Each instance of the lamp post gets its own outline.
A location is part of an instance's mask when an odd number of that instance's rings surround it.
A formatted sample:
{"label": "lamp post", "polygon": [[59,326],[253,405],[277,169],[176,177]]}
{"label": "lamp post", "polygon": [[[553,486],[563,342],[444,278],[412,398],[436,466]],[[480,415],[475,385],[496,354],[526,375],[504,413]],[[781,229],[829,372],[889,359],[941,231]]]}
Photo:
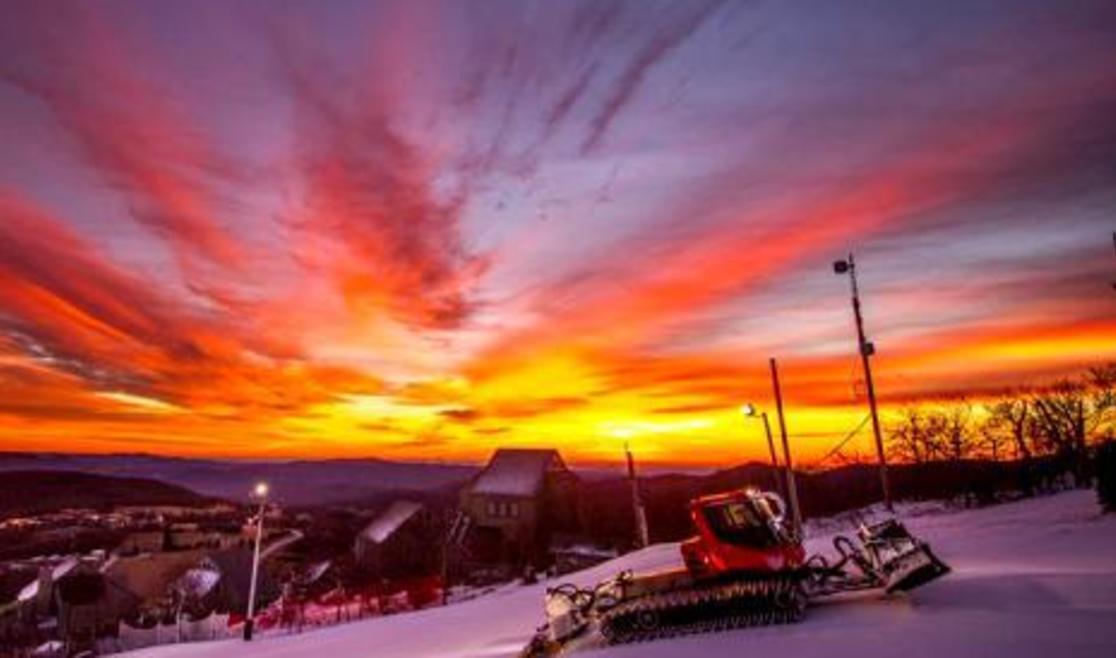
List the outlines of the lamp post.
{"label": "lamp post", "polygon": [[874,344],[866,338],[863,323],[853,254],[849,253],[847,260],[836,260],[833,265],[835,274],[840,275],[848,273],[850,280],[852,303],[857,334],[858,348],[862,363],[876,449],[877,453],[882,494],[886,509],[893,512],[886,458],[883,445],[870,362],[870,358],[875,352]]}
{"label": "lamp post", "polygon": [[259,565],[263,523],[268,491],[268,485],[264,482],[258,482],[253,491],[253,497],[259,500],[251,575],[249,593],[243,638],[246,642],[252,640]]}
{"label": "lamp post", "polygon": [[797,536],[801,537],[802,527],[802,521],[792,460],[789,448],[789,444],[784,414],[779,380],[776,359],[771,357],[769,361],[777,412],[784,455],[785,472],[788,501],[791,508],[793,527]]}
{"label": "lamp post", "polygon": [[786,495],[786,488],[779,475],[779,466],[772,434],[768,416],[766,411],[759,411],[754,404],[748,403],[743,405],[740,410],[743,416],[751,418],[759,417],[762,421],[764,428],[769,451],[772,468],[772,475],[776,490]]}

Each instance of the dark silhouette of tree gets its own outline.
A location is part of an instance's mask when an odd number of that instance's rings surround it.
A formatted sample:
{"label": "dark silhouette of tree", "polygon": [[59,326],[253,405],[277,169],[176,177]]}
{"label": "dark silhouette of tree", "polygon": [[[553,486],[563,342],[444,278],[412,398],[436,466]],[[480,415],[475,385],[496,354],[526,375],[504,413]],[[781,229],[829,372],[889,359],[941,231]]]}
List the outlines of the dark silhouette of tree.
{"label": "dark silhouette of tree", "polygon": [[938,442],[943,444],[947,458],[952,461],[959,461],[971,457],[977,444],[972,421],[972,406],[965,400],[948,407],[940,413],[938,425],[941,429],[942,435]]}
{"label": "dark silhouette of tree", "polygon": [[910,406],[899,411],[899,418],[888,427],[888,447],[892,457],[899,460],[919,464],[934,460],[937,453],[936,436],[938,429],[934,423],[933,413],[915,406]]}
{"label": "dark silhouette of tree", "polygon": [[1036,423],[1033,406],[1028,397],[1020,393],[1004,395],[994,403],[985,405],[986,417],[981,430],[987,445],[992,446],[992,458],[997,460],[1006,457],[993,446],[1007,444],[1011,446],[1014,459],[1021,463],[1019,487],[1027,496],[1034,493],[1033,461],[1035,452],[1032,447],[1036,432]]}
{"label": "dark silhouette of tree", "polygon": [[1116,513],[1116,441],[1110,439],[1101,444],[1097,451],[1097,489],[1099,502],[1106,513]]}
{"label": "dark silhouette of tree", "polygon": [[1048,388],[1034,393],[1031,399],[1035,411],[1036,437],[1045,450],[1065,460],[1073,469],[1079,481],[1089,481],[1087,462],[1089,442],[1111,433],[1116,405],[1116,363],[1090,368],[1084,378],[1060,380]]}
{"label": "dark silhouette of tree", "polygon": [[979,443],[972,420],[972,405],[963,401],[942,408],[920,407],[908,407],[900,411],[899,419],[889,426],[889,449],[893,457],[903,461],[922,463],[937,461],[959,461],[972,457]]}
{"label": "dark silhouette of tree", "polygon": [[1033,454],[1031,443],[1035,433],[1034,410],[1030,400],[1024,396],[1016,394],[1005,394],[998,401],[984,406],[987,416],[982,429],[986,435],[994,435],[1004,443],[1010,443],[1014,453],[1014,458],[1021,461],[1029,461]]}

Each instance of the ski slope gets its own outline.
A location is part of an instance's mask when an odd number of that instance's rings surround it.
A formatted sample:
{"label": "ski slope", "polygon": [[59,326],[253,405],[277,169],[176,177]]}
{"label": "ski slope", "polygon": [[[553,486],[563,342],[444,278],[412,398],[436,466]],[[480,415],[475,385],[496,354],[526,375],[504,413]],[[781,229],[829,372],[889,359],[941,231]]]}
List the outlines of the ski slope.
{"label": "ski slope", "polygon": [[[908,528],[931,543],[936,553],[954,568],[954,573],[911,594],[887,598],[867,592],[812,606],[801,624],[749,629],[610,648],[585,654],[597,658],[664,658],[678,656],[777,658],[899,656],[903,658],[1116,657],[1116,516],[1101,516],[1092,491],[1077,491],[978,510],[904,515]],[[510,586],[484,597],[456,605],[364,621],[298,635],[265,637],[249,644],[236,640],[156,647],[128,654],[132,658],[491,658],[514,656],[542,620],[541,605],[545,584],[530,586]],[[655,545],[566,578],[582,584],[594,583],[622,569],[646,570],[679,565],[677,544]],[[830,553],[828,536],[820,536],[808,542],[809,550]]]}

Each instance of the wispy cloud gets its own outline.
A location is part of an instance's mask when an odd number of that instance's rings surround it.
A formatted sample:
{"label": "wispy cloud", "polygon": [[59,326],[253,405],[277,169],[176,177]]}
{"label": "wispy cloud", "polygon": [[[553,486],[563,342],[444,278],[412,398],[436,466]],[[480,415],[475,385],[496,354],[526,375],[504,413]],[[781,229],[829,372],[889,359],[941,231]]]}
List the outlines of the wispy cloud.
{"label": "wispy cloud", "polygon": [[658,27],[638,49],[616,79],[597,113],[589,123],[589,132],[581,146],[582,153],[590,152],[599,146],[618,115],[631,101],[653,67],[674,51],[701,27],[714,12],[726,3],[721,0],[712,0],[691,7],[687,5],[685,14]]}
{"label": "wispy cloud", "polygon": [[944,395],[975,395],[1062,375],[1095,359],[1116,358],[1116,327],[1097,300],[1110,295],[1112,175],[1116,144],[1112,4],[1020,2],[973,12],[959,5],[904,4],[892,12],[826,5],[594,2],[469,6],[403,3],[215,7],[54,4],[18,6],[0,27],[0,134],[11,148],[0,175],[0,445],[209,453],[358,454],[474,459],[498,444],[557,445],[577,459],[612,459],[621,438],[635,439],[652,459],[711,462],[726,458],[724,435],[742,431],[736,407],[768,398],[767,356],[780,357],[793,428],[822,442],[863,416],[845,283],[828,272],[829,261],[853,248],[861,261],[867,320],[878,349],[879,393],[887,406]]}
{"label": "wispy cloud", "polygon": [[[418,327],[441,329],[458,327],[473,310],[469,289],[486,267],[484,257],[471,251],[460,231],[461,216],[468,199],[467,190],[451,190],[441,194],[436,188],[437,164],[433,156],[403,133],[387,97],[393,90],[380,92],[373,88],[341,95],[328,81],[337,81],[289,40],[279,41],[284,73],[295,102],[298,131],[296,164],[305,192],[291,216],[296,242],[294,247],[298,260],[313,272],[329,277],[351,307],[359,311],[381,312]],[[360,76],[345,78],[345,84],[362,85]]]}
{"label": "wispy cloud", "polygon": [[128,50],[121,40],[122,35],[82,4],[27,6],[20,9],[21,42],[32,56],[25,66],[0,65],[3,80],[40,100],[50,110],[58,124],[96,174],[123,193],[130,216],[170,242],[184,267],[190,267],[198,257],[231,269],[243,264],[244,250],[231,235],[221,217],[223,210],[217,191],[218,183],[237,182],[243,174],[212,147],[195,123],[173,102],[173,87],[158,83],[142,68],[143,55]]}

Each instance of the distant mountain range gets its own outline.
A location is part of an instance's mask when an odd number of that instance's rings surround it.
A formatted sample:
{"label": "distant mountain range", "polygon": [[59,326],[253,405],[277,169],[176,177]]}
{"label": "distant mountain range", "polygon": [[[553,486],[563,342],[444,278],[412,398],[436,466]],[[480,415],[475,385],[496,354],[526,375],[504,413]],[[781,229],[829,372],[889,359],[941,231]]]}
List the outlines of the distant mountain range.
{"label": "distant mountain range", "polygon": [[115,506],[138,505],[168,505],[194,507],[213,502],[212,498],[200,495],[186,488],[150,479],[109,476],[70,471],[35,470],[31,471],[8,471],[0,475],[3,494],[0,498],[0,517],[56,511],[65,508],[107,509]]}
{"label": "distant mountain range", "polygon": [[[215,460],[166,457],[143,454],[108,454],[104,455],[0,452],[0,471],[61,470],[124,477],[153,479],[187,488],[201,494],[236,501],[244,501],[256,482],[268,481],[274,500],[291,505],[309,505],[345,502],[379,497],[389,492],[426,491],[460,485],[477,472],[478,466],[395,462],[373,459],[347,459],[279,462]],[[6,496],[8,484],[5,480],[3,487]]]}

